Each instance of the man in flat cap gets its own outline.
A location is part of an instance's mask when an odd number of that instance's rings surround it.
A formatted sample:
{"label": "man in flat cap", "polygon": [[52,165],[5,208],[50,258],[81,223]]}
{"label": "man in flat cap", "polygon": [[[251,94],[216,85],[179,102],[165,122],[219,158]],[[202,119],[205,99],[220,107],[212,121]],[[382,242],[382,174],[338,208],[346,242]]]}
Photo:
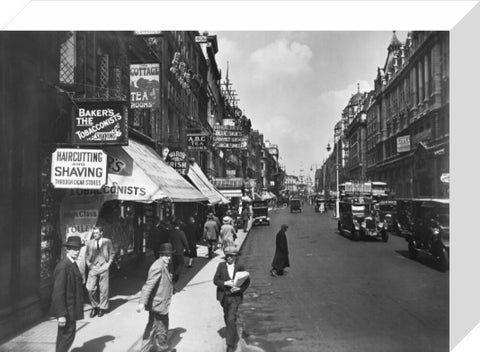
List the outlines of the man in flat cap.
{"label": "man in flat cap", "polygon": [[237,272],[243,272],[244,270],[243,266],[236,263],[238,253],[238,249],[233,246],[229,246],[224,249],[225,257],[225,261],[219,262],[213,281],[217,288],[216,292],[217,298],[223,308],[224,314],[224,319],[226,326],[226,336],[227,352],[231,352],[235,351],[239,338],[236,325],[238,307],[243,301],[243,294],[250,284],[250,280],[248,277],[240,284],[237,287],[234,282],[235,276]]}
{"label": "man in flat cap", "polygon": [[67,352],[72,345],[74,341],[76,330],[76,321],[84,318],[83,289],[83,278],[75,261],[78,257],[80,252],[80,248],[84,245],[79,236],[70,236],[64,244],[66,248],[66,256],[57,265],[54,272],[54,285],[51,300],[50,314],[58,320],[58,327],[55,352]]}

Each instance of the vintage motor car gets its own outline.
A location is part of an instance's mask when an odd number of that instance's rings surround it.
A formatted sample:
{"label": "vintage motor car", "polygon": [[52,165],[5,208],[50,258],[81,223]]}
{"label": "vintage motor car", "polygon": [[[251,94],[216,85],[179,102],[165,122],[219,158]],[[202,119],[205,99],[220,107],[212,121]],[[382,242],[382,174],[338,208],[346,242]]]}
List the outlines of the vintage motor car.
{"label": "vintage motor car", "polygon": [[413,226],[411,232],[407,234],[405,238],[408,243],[408,251],[411,258],[416,259],[419,253],[424,253],[432,256],[443,271],[448,270],[449,266],[449,199],[412,199],[410,202],[410,210],[413,221]]}
{"label": "vintage motor car", "polygon": [[384,242],[388,241],[389,236],[388,232],[382,232],[378,225],[374,212],[374,202],[368,198],[359,197],[355,198],[343,198],[339,204],[339,212],[338,229],[341,234],[350,236],[354,241],[363,240],[370,238],[381,238]]}
{"label": "vintage motor car", "polygon": [[295,211],[296,212],[302,212],[302,208],[300,199],[295,198],[291,198],[293,199],[290,199],[290,211],[291,213]]}
{"label": "vintage motor car", "polygon": [[323,213],[324,212],[326,212],[327,206],[326,200],[323,198],[316,198],[315,201],[315,212],[322,212],[321,210],[323,209]]}
{"label": "vintage motor car", "polygon": [[268,215],[268,202],[265,200],[256,200],[252,202],[252,226],[254,226],[258,224],[264,224],[269,225],[270,223],[270,219]]}
{"label": "vintage motor car", "polygon": [[394,233],[401,236],[401,231],[397,219],[397,200],[382,200],[375,204],[375,208],[377,221],[377,227],[383,232]]}

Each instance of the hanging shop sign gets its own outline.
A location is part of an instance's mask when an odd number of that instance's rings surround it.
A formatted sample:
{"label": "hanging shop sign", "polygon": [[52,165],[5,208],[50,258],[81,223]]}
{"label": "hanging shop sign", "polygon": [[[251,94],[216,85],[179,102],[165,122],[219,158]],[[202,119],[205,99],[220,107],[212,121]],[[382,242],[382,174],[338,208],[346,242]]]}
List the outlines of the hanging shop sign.
{"label": "hanging shop sign", "polygon": [[405,136],[397,137],[397,153],[406,152],[410,151],[410,136],[408,135]]}
{"label": "hanging shop sign", "polygon": [[209,135],[207,134],[187,134],[187,148],[190,150],[207,150],[208,148],[208,143]]}
{"label": "hanging shop sign", "polygon": [[216,148],[225,149],[247,149],[247,137],[243,135],[242,127],[235,126],[215,125],[214,130],[213,143]]}
{"label": "hanging shop sign", "polygon": [[130,108],[135,109],[140,109],[144,108],[149,109],[160,107],[160,83],[159,85],[160,77],[160,63],[143,63],[141,64],[130,64]]}
{"label": "hanging shop sign", "polygon": [[55,188],[76,189],[99,189],[107,182],[107,154],[101,150],[87,149],[58,148],[52,155],[51,178],[51,182]]}
{"label": "hanging shop sign", "polygon": [[188,171],[188,167],[187,156],[185,152],[177,150],[170,150],[165,160],[166,163],[168,164],[178,172],[183,175],[186,175]]}
{"label": "hanging shop sign", "polygon": [[77,102],[73,110],[72,135],[72,144],[77,145],[128,145],[128,139],[127,108],[125,102],[117,101],[110,101],[108,102]]}
{"label": "hanging shop sign", "polygon": [[234,169],[231,170],[227,169],[226,172],[226,177],[235,177],[236,175],[236,170]]}

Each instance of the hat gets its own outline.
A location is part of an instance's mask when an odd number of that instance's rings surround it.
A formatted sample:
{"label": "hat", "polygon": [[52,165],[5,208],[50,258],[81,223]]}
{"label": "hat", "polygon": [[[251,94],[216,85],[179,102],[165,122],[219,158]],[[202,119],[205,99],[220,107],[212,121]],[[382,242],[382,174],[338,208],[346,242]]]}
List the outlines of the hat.
{"label": "hat", "polygon": [[224,250],[224,254],[227,255],[238,255],[238,249],[234,246],[227,246]]}
{"label": "hat", "polygon": [[81,247],[85,245],[83,244],[81,239],[80,236],[69,236],[64,244],[65,247]]}
{"label": "hat", "polygon": [[175,251],[173,248],[172,244],[167,242],[168,243],[163,243],[160,245],[159,252],[157,252],[161,255],[170,255],[174,253]]}
{"label": "hat", "polygon": [[232,218],[228,216],[225,216],[223,219],[223,223],[226,224],[231,222],[232,220]]}

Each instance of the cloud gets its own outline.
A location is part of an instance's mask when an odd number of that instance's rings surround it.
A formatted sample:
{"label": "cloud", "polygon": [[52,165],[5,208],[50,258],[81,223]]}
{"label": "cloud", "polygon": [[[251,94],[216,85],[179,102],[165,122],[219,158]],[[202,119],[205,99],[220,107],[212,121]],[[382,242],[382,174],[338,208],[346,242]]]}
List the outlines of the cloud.
{"label": "cloud", "polygon": [[309,46],[300,43],[296,41],[292,41],[282,38],[262,48],[258,49],[251,54],[248,59],[248,63],[251,68],[252,75],[258,80],[265,82],[284,77],[289,79],[299,77],[312,72],[310,61],[313,57],[313,53]]}

